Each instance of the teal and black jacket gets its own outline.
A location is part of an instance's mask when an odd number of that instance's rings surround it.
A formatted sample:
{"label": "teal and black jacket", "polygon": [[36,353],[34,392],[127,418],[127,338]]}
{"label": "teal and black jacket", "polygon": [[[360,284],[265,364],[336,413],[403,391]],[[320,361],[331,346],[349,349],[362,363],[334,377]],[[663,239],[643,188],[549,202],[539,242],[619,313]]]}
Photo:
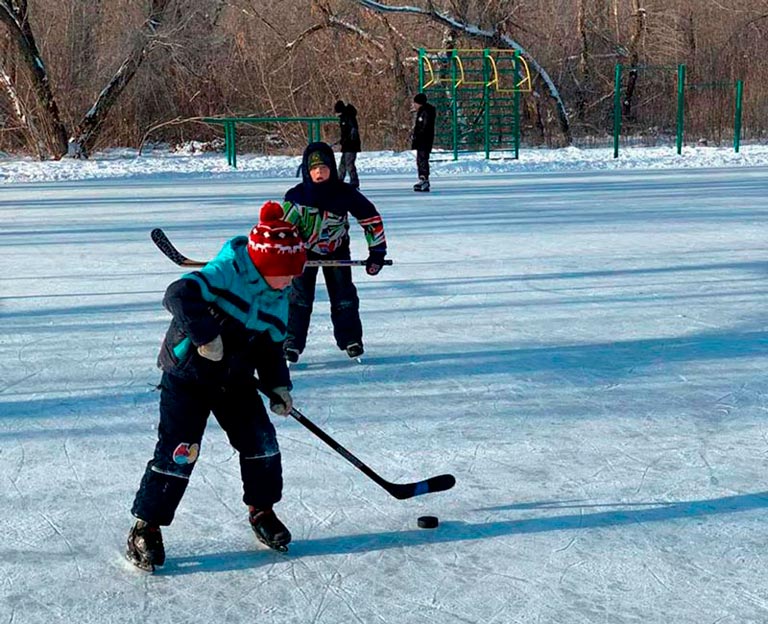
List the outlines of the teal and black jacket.
{"label": "teal and black jacket", "polygon": [[[275,290],[269,286],[252,263],[247,252],[247,236],[238,236],[227,242],[217,256],[198,271],[187,274],[167,287],[163,303],[173,316],[158,357],[158,366],[164,371],[188,380],[222,385],[247,379],[256,374],[265,388],[292,387],[282,348],[286,333],[288,313],[288,290]],[[224,356],[221,362],[210,361],[198,354],[197,347],[213,340],[218,335],[222,336]]]}

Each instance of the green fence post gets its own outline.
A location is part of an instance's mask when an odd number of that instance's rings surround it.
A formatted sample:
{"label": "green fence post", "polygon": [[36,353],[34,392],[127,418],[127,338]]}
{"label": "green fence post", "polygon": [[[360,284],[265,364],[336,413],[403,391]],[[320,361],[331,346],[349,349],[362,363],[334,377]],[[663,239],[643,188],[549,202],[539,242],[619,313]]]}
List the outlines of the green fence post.
{"label": "green fence post", "polygon": [[225,124],[225,147],[227,154],[228,163],[232,168],[237,168],[236,155],[236,127],[234,121],[227,121]]}
{"label": "green fence post", "polygon": [[612,157],[618,158],[619,154],[619,140],[621,129],[621,123],[622,119],[621,112],[621,92],[622,70],[622,64],[616,64],[615,71],[614,106],[613,133],[614,152]]}
{"label": "green fence post", "polygon": [[484,135],[484,141],[485,159],[489,159],[490,155],[490,101],[491,91],[489,87],[490,76],[491,74],[489,66],[490,50],[486,47],[483,51],[483,79],[484,85],[483,89],[484,107],[483,111]]}
{"label": "green fence post", "polygon": [[458,161],[458,113],[457,90],[456,84],[457,80],[456,70],[457,66],[456,60],[457,52],[454,48],[451,54],[451,78],[452,82],[451,89],[452,104],[453,148],[453,160]]}
{"label": "green fence post", "polygon": [[224,121],[223,125],[225,145],[224,148],[225,154],[227,161],[228,166],[232,165],[231,161],[230,146],[231,139],[230,138],[229,123]]}
{"label": "green fence post", "polygon": [[426,55],[426,50],[423,48],[419,48],[418,52],[419,56],[418,79],[419,77],[419,92],[423,92],[425,82],[424,79],[424,59]]}
{"label": "green fence post", "polygon": [[520,52],[516,49],[514,55],[513,78],[514,82],[513,103],[514,156],[514,159],[519,159],[520,137],[520,128],[521,124],[520,115],[520,91],[518,87],[520,80],[519,74],[520,56]]}
{"label": "green fence post", "polygon": [[237,168],[237,137],[236,122],[231,122],[231,138],[232,164],[233,168]]}
{"label": "green fence post", "polygon": [[683,143],[684,125],[684,112],[685,96],[684,91],[685,87],[686,65],[681,63],[678,67],[678,87],[677,110],[677,154],[681,156]]}
{"label": "green fence post", "polygon": [[740,143],[742,123],[742,110],[743,88],[743,80],[736,80],[736,102],[735,111],[734,134],[734,149],[737,154],[740,150]]}

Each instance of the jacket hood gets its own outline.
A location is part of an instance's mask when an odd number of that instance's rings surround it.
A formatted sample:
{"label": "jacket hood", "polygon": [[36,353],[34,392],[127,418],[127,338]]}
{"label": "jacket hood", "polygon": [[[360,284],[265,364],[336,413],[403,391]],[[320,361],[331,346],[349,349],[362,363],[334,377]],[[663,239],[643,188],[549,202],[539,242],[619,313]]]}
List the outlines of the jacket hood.
{"label": "jacket hood", "polygon": [[327,144],[323,142],[313,142],[308,145],[305,150],[303,155],[301,169],[303,182],[308,185],[317,186],[322,186],[313,183],[309,174],[308,160],[311,154],[318,152],[324,163],[330,168],[330,179],[322,185],[338,181],[338,173],[336,164],[335,155],[331,147]]}

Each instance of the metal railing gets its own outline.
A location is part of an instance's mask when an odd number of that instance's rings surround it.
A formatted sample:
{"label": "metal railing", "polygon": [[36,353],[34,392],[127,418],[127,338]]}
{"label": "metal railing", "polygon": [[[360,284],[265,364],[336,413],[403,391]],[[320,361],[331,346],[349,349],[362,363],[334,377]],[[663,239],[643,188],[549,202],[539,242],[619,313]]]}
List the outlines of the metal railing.
{"label": "metal railing", "polygon": [[232,167],[237,168],[237,144],[236,125],[242,123],[250,124],[285,123],[307,123],[308,143],[321,140],[321,124],[326,123],[338,123],[338,117],[210,117],[202,119],[205,123],[214,124],[219,124],[223,126],[225,144],[224,148],[228,164]]}

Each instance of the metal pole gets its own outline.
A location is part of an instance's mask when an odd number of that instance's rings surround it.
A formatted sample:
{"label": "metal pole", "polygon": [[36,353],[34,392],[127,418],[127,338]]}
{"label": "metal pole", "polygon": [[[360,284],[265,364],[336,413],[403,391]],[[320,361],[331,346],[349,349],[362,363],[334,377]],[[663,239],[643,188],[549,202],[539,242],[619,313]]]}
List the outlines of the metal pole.
{"label": "metal pole", "polygon": [[686,69],[685,63],[678,66],[678,87],[677,110],[677,154],[681,156],[683,143],[684,125],[684,113],[685,97],[684,93]]}
{"label": "metal pole", "polygon": [[231,152],[231,143],[230,128],[231,122],[224,122],[223,126],[224,132],[224,136],[225,144],[224,148],[227,161],[228,165],[232,167]]}
{"label": "metal pole", "polygon": [[488,84],[490,79],[489,60],[490,52],[487,48],[483,50],[483,74],[484,86],[483,90],[484,104],[484,137],[485,159],[489,159],[490,153],[490,103],[491,91]]}
{"label": "metal pole", "polygon": [[237,169],[237,142],[236,123],[232,121],[231,126],[231,142],[232,162],[232,166]]}
{"label": "metal pole", "polygon": [[454,162],[458,160],[458,114],[457,91],[456,83],[457,79],[456,69],[457,65],[456,61],[457,51],[454,49],[451,54],[451,76],[452,84],[451,88],[452,104],[453,158]]}
{"label": "metal pole", "polygon": [[514,152],[514,159],[519,159],[520,139],[520,91],[518,87],[519,81],[520,52],[515,49],[514,56],[513,78],[514,82],[513,102]]}
{"label": "metal pole", "polygon": [[613,156],[614,158],[618,158],[619,154],[619,140],[621,129],[622,116],[621,115],[621,92],[622,70],[622,64],[616,64],[615,71],[614,105],[613,136],[614,149]]}
{"label": "metal pole", "polygon": [[735,112],[734,135],[734,149],[737,154],[740,150],[740,143],[742,124],[742,111],[743,89],[743,80],[736,80],[736,103]]}
{"label": "metal pole", "polygon": [[419,52],[419,65],[418,69],[419,87],[419,92],[422,92],[424,88],[424,58],[426,55],[426,51],[424,48],[420,48],[418,52]]}

